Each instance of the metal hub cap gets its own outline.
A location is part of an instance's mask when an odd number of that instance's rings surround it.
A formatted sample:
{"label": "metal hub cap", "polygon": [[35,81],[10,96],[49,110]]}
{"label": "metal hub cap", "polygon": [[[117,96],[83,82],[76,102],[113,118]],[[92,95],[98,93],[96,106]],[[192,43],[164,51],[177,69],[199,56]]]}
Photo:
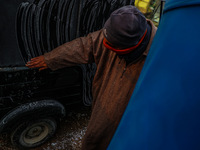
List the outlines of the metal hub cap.
{"label": "metal hub cap", "polygon": [[40,123],[39,123],[27,128],[22,134],[23,135],[22,138],[23,136],[23,141],[28,144],[34,144],[42,140],[47,136],[49,132],[49,128],[48,124],[47,124],[44,122]]}

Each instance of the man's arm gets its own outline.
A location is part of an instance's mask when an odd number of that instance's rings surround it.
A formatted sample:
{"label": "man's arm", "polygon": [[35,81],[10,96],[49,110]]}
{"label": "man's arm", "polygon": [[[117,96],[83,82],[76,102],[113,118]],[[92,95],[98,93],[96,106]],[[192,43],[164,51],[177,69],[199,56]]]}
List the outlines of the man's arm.
{"label": "man's arm", "polygon": [[27,62],[26,66],[30,68],[39,68],[39,70],[43,70],[44,69],[49,68],[52,70],[56,70],[62,68],[79,64],[93,63],[95,61],[95,57],[98,50],[101,47],[103,38],[103,34],[101,30],[97,31],[89,34],[88,35],[87,37],[81,37],[74,40],[70,42],[68,42],[56,48],[50,52],[45,54],[38,57],[32,58],[31,61]]}

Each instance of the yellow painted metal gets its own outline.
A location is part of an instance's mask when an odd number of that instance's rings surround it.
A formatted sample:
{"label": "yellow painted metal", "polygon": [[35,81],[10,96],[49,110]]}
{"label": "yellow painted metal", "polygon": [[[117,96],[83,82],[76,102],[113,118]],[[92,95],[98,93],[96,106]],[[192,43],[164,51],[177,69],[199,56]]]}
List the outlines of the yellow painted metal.
{"label": "yellow painted metal", "polygon": [[145,14],[146,13],[147,13],[149,5],[151,1],[152,0],[135,0],[135,5],[141,12]]}

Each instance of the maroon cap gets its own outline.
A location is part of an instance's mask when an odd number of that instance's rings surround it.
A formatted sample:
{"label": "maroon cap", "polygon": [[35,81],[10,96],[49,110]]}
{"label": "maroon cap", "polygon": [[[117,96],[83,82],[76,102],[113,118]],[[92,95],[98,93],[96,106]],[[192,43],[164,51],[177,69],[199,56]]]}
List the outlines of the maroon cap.
{"label": "maroon cap", "polygon": [[105,24],[103,30],[104,28],[104,35],[107,40],[108,41],[113,45],[120,48],[126,48],[131,47],[137,45],[145,33],[145,32],[147,28],[147,22],[145,17],[136,7],[131,5],[126,5],[128,6],[124,6],[114,11],[108,19]]}

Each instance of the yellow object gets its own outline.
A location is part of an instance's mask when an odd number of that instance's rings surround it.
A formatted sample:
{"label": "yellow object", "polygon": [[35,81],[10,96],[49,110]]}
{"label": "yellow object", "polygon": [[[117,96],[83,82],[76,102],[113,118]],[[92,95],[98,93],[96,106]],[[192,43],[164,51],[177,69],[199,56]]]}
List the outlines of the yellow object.
{"label": "yellow object", "polygon": [[149,4],[150,4],[151,0],[135,0],[135,5],[141,12],[145,14],[147,12]]}

